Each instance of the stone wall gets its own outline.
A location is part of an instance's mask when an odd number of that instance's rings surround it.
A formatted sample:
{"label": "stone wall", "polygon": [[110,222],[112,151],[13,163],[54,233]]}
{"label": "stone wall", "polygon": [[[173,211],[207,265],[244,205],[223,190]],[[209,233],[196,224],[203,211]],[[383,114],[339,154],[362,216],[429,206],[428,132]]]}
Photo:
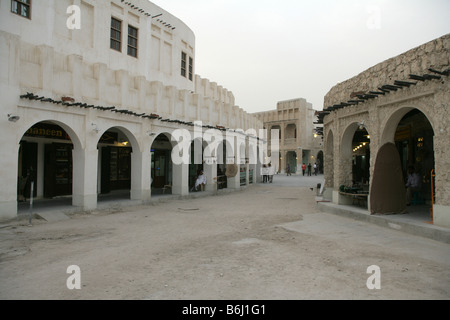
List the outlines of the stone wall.
{"label": "stone wall", "polygon": [[428,68],[432,68],[441,71],[450,67],[449,58],[450,60],[450,33],[444,36],[410,50],[405,53],[387,60],[370,68],[356,76],[337,85],[330,90],[325,97],[324,102],[324,108],[330,106],[351,100],[351,94],[357,92],[367,92],[378,88],[383,85],[394,84],[394,80],[408,80],[410,74],[423,75],[429,73]]}
{"label": "stone wall", "polygon": [[[436,173],[435,184],[436,189],[435,222],[443,226],[450,226],[450,157],[448,153],[448,141],[450,141],[450,87],[449,74],[445,72],[449,69],[450,45],[450,35],[446,35],[377,65],[369,69],[353,78],[343,82],[332,88],[325,98],[326,109],[329,113],[324,118],[325,172],[325,187],[332,190],[332,200],[338,204],[344,204],[342,198],[339,194],[339,185],[351,185],[352,159],[352,137],[362,122],[370,136],[370,177],[374,175],[374,167],[378,151],[385,143],[394,142],[396,130],[401,119],[412,110],[417,110],[423,113],[432,126],[434,135],[434,165]],[[393,85],[396,80],[412,82],[412,85],[397,89],[356,104],[335,109],[329,107],[360,98],[351,96],[356,92],[380,91],[379,88],[385,85]],[[423,81],[410,79],[410,74],[421,76],[428,74],[437,76]],[[443,73],[439,75],[429,70],[430,68]]]}

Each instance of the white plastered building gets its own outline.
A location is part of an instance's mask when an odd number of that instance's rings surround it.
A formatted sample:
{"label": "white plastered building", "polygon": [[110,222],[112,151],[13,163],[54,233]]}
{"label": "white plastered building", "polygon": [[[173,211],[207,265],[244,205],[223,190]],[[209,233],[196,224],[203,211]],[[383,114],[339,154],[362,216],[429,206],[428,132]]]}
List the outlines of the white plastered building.
{"label": "white plastered building", "polygon": [[[130,199],[147,203],[154,193],[169,188],[173,195],[188,195],[195,172],[200,169],[206,172],[208,179],[207,189],[217,187],[216,179],[226,163],[234,161],[239,167],[241,173],[223,183],[229,188],[237,189],[258,179],[257,164],[247,161],[254,156],[258,130],[263,128],[262,122],[236,105],[232,92],[217,84],[195,74],[195,35],[185,23],[165,10],[146,0],[0,0],[0,94],[2,98],[0,122],[3,130],[0,163],[2,186],[0,193],[0,221],[17,217],[18,201],[26,197],[30,179],[34,181],[34,196],[38,198],[52,198],[60,196],[71,196],[73,206],[86,210],[96,209],[99,195],[120,189],[130,190]],[[189,143],[200,142],[201,149],[206,149],[214,139],[205,139],[205,131],[216,135],[232,153],[217,157],[196,156],[195,166],[187,163],[175,164],[171,162],[171,152],[177,145],[172,134],[181,130],[189,133]],[[198,130],[198,122],[204,126]],[[216,163],[226,162],[221,166]]]}

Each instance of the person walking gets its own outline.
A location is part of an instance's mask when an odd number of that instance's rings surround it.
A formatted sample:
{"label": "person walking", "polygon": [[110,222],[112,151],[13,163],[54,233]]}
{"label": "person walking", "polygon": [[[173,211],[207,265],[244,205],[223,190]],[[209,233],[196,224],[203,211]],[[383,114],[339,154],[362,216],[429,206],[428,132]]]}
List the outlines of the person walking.
{"label": "person walking", "polygon": [[317,170],[318,168],[316,163],[315,162],[313,166],[314,170],[314,175],[317,176]]}
{"label": "person walking", "polygon": [[268,180],[268,169],[267,165],[264,164],[262,168],[261,169],[261,174],[263,177],[263,183],[266,183]]}
{"label": "person walking", "polygon": [[290,166],[290,164],[287,164],[286,172],[287,176],[290,176],[291,174],[290,169],[291,171]]}
{"label": "person walking", "polygon": [[312,174],[311,175],[312,167],[310,162],[308,165],[308,176],[311,176]]}
{"label": "person walking", "polygon": [[306,168],[307,168],[305,163],[303,163],[302,168],[302,172],[304,177],[305,176]]}
{"label": "person walking", "polygon": [[275,172],[275,168],[273,167],[271,163],[269,163],[268,170],[268,182],[271,183],[273,182],[273,177]]}
{"label": "person walking", "polygon": [[414,192],[420,192],[421,188],[421,181],[420,177],[415,171],[415,170],[414,166],[409,166],[408,171],[407,183],[405,184],[406,190],[407,206],[411,205],[411,203],[413,196]]}

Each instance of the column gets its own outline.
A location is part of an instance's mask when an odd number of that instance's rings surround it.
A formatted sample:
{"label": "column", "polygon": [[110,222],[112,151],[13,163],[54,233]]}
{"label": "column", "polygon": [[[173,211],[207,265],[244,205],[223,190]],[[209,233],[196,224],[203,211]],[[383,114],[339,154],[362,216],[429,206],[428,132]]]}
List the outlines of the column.
{"label": "column", "polygon": [[133,151],[131,155],[131,200],[140,200],[144,203],[149,201],[151,197],[151,184],[150,180],[151,176],[151,145],[146,145],[144,148],[144,152],[141,152],[137,147],[133,147]]}
{"label": "column", "polygon": [[77,207],[81,207],[85,210],[92,210],[97,208],[97,186],[98,164],[98,152],[97,145],[94,145],[94,139],[92,139],[92,144],[87,145],[83,150],[81,147],[75,147],[73,151],[73,191],[72,204]]}
{"label": "column", "polygon": [[[0,192],[0,221],[13,219],[17,217],[17,193],[18,159],[19,145],[14,143],[15,139],[10,135],[6,134],[11,138],[3,141],[5,150],[10,150],[13,152],[5,153],[7,155],[0,158],[0,175],[2,178],[2,192]],[[7,126],[10,132],[13,132],[13,123],[7,124],[1,124],[6,128]],[[2,120],[2,122],[7,120]]]}
{"label": "column", "polygon": [[177,164],[173,163],[173,173],[172,194],[175,195],[179,195],[184,196],[189,195],[189,164],[187,163]]}

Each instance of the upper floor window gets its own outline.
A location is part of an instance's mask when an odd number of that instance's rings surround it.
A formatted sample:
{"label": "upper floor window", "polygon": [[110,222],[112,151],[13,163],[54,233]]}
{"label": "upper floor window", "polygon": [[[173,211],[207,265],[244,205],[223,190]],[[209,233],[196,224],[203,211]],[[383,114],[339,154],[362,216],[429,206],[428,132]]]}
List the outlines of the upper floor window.
{"label": "upper floor window", "polygon": [[30,19],[31,17],[31,0],[11,0],[11,12],[27,18]]}
{"label": "upper floor window", "polygon": [[132,56],[133,57],[137,57],[138,47],[138,29],[131,26],[128,26],[128,55]]}
{"label": "upper floor window", "polygon": [[119,20],[115,18],[111,18],[111,29],[110,44],[110,48],[119,51],[121,51],[121,42],[122,26],[122,22]]}
{"label": "upper floor window", "polygon": [[184,52],[182,52],[181,65],[181,75],[184,77],[186,77],[187,73],[187,54]]}
{"label": "upper floor window", "polygon": [[192,82],[193,78],[193,58],[191,57],[189,57],[189,80],[191,80]]}
{"label": "upper floor window", "polygon": [[184,52],[182,52],[181,65],[181,74],[183,77],[187,77],[190,79],[189,80],[193,81],[193,58],[191,57],[190,56],[188,61],[188,55]]}

